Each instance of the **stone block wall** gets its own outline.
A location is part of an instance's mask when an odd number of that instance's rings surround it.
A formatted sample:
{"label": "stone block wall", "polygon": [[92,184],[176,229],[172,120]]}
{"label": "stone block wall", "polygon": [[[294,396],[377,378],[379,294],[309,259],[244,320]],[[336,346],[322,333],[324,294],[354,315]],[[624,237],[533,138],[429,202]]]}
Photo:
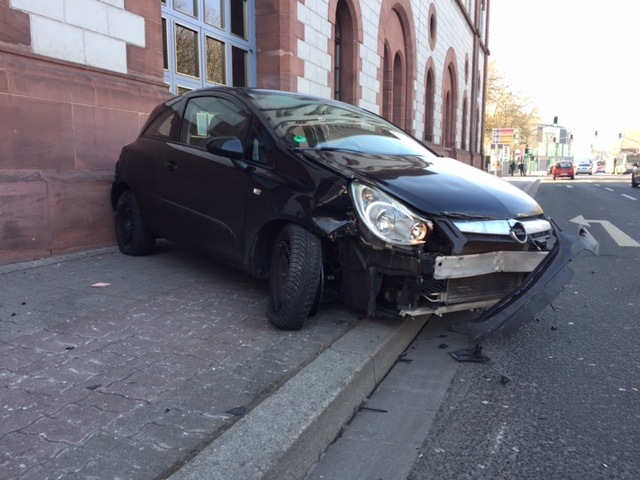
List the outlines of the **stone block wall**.
{"label": "stone block wall", "polygon": [[[135,138],[152,108],[170,95],[162,81],[162,52],[159,2],[129,2],[136,10],[126,11],[124,0],[43,1],[29,0],[0,0],[0,264],[22,261],[114,244],[113,214],[109,201],[109,192],[115,164],[122,146]],[[91,19],[86,10],[88,2],[105,24]],[[49,35],[62,35],[65,41],[58,41]]]}

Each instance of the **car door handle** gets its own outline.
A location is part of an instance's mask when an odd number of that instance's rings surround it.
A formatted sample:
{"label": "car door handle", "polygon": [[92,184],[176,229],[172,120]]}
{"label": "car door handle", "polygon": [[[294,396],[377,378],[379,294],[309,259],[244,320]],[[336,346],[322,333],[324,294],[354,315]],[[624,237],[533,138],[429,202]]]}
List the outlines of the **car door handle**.
{"label": "car door handle", "polygon": [[177,164],[173,161],[167,161],[169,162],[165,162],[165,167],[171,172],[176,171],[177,169]]}

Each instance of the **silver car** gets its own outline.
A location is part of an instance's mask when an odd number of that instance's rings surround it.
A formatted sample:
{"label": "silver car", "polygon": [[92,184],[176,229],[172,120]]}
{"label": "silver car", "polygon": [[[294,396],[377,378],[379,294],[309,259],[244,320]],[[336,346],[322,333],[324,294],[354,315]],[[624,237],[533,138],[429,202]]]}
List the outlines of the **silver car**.
{"label": "silver car", "polygon": [[592,175],[593,173],[592,164],[590,163],[585,162],[583,163],[579,163],[576,168],[575,173],[577,175],[581,174],[585,174]]}

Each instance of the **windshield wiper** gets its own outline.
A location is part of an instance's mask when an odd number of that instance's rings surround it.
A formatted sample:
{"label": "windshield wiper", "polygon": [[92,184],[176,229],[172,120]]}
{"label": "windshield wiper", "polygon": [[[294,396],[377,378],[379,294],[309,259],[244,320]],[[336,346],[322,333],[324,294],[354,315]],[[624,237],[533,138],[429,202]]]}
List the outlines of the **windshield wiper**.
{"label": "windshield wiper", "polygon": [[296,152],[317,151],[328,152],[332,152],[339,151],[343,152],[366,153],[361,150],[352,149],[339,147],[328,147],[293,147],[292,150]]}

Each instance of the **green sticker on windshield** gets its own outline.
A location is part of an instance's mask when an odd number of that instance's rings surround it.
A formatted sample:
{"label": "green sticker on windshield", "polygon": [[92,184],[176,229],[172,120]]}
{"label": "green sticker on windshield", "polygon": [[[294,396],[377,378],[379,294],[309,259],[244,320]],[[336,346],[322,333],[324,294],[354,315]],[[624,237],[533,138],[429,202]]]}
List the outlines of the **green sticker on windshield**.
{"label": "green sticker on windshield", "polygon": [[293,137],[293,141],[299,144],[302,143],[306,143],[307,140],[305,136],[300,135],[296,135]]}

